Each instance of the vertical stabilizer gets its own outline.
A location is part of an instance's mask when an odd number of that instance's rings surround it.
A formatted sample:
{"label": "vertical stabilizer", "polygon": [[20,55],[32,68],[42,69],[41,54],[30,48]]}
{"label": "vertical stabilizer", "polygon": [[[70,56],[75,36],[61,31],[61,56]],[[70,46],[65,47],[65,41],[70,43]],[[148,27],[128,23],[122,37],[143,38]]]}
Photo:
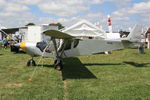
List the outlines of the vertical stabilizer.
{"label": "vertical stabilizer", "polygon": [[129,34],[127,38],[128,40],[133,41],[140,41],[141,39],[142,33],[144,35],[142,32],[142,25],[135,25],[134,27]]}

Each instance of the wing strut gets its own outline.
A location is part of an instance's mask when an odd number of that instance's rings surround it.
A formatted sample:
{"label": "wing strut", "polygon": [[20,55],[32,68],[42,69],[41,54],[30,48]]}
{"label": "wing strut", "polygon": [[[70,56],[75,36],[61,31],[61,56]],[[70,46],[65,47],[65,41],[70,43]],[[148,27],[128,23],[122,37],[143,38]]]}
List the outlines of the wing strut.
{"label": "wing strut", "polygon": [[[62,61],[61,57],[64,51],[65,45],[64,46],[61,52],[60,51],[60,56],[57,48],[57,45],[56,40],[57,39],[53,38],[52,39],[54,46],[56,58],[56,60],[54,61],[54,65],[55,69],[59,70],[60,72],[61,70],[62,80],[65,80],[63,73],[63,68]],[[66,44],[66,43],[65,42],[65,44]]]}
{"label": "wing strut", "polygon": [[57,45],[56,40],[57,39],[53,38],[52,39],[54,46],[56,58],[59,58],[59,54],[57,50]]}

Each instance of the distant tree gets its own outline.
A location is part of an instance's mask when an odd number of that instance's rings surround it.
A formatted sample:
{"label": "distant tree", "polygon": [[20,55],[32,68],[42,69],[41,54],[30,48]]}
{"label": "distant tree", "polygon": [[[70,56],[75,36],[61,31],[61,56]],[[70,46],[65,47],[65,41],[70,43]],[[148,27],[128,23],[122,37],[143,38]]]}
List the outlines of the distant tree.
{"label": "distant tree", "polygon": [[53,26],[58,26],[58,29],[63,29],[65,27],[60,23],[51,23],[48,25]]}
{"label": "distant tree", "polygon": [[33,23],[29,23],[24,26],[27,26],[36,25]]}
{"label": "distant tree", "polygon": [[55,23],[50,23],[49,26],[57,26],[57,24]]}
{"label": "distant tree", "polygon": [[57,23],[58,27],[58,29],[63,29],[64,27],[61,23]]}

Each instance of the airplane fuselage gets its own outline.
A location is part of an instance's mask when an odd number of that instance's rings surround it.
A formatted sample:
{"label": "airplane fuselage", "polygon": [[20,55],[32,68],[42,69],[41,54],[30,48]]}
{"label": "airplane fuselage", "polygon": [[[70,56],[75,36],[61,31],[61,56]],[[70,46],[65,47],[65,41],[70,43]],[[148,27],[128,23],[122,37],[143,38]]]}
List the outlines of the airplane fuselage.
{"label": "airplane fuselage", "polygon": [[[58,39],[56,43],[57,43],[57,48],[58,52],[61,56],[61,58],[73,57],[74,56],[86,55],[98,53],[107,51],[120,49],[132,47],[133,45],[133,43],[127,42],[122,42],[120,38],[120,40],[99,40],[89,39],[85,39],[79,40],[81,39],[75,40],[68,40],[62,41],[62,39]],[[45,42],[26,42],[25,47],[22,49],[26,52],[32,56],[38,56],[49,57],[53,57],[55,58],[56,56],[53,42],[51,42],[48,44]],[[61,51],[64,50],[63,52]]]}

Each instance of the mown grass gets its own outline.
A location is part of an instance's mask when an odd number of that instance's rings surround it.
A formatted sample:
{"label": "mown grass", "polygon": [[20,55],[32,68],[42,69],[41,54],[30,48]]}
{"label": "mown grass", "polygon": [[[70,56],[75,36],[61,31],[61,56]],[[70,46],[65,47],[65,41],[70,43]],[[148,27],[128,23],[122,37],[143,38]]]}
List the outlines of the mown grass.
{"label": "mown grass", "polygon": [[[43,61],[44,67],[27,67],[26,63],[30,58],[30,56],[23,54],[15,54],[8,51],[10,50],[3,50],[3,48],[0,52],[0,100],[149,100],[150,98],[150,51],[146,50],[146,54],[139,54],[136,49],[129,49],[117,51],[113,51],[112,54],[108,55],[101,54],[95,55],[76,57],[72,58],[64,59],[64,64],[63,77],[67,80],[63,81],[61,79],[61,72],[58,71],[52,68],[53,59],[49,58],[45,58]],[[32,81],[28,81],[33,72],[35,68],[36,70]],[[37,63],[40,58],[39,57],[34,59]],[[42,65],[42,62],[39,63]]]}

